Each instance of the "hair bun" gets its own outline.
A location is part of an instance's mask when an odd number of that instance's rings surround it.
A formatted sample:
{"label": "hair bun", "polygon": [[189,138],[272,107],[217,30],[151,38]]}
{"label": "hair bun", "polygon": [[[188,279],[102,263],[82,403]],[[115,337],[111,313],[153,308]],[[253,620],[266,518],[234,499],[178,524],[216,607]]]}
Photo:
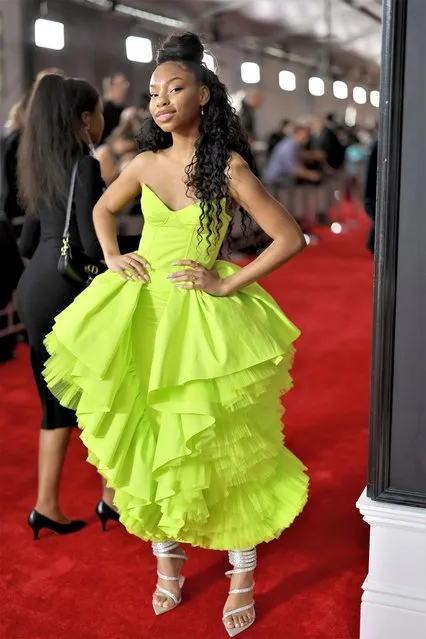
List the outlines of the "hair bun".
{"label": "hair bun", "polygon": [[175,34],[166,39],[157,53],[156,58],[157,64],[173,61],[183,61],[201,64],[203,59],[204,51],[204,47],[200,39],[196,34],[188,32],[189,33]]}

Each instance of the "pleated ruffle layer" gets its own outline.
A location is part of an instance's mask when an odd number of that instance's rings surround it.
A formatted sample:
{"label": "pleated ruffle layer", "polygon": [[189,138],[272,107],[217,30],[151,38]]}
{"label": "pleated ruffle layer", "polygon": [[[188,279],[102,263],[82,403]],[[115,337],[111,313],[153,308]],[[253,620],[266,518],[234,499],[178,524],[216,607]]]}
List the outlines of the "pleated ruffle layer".
{"label": "pleated ruffle layer", "polygon": [[[291,387],[290,371],[293,355],[293,343],[300,333],[283,315],[271,297],[256,284],[229,298],[214,298],[198,292],[173,289],[155,329],[147,326],[145,335],[143,318],[149,316],[153,298],[148,289],[135,282],[125,282],[111,272],[97,278],[59,317],[45,343],[50,356],[45,368],[45,377],[49,387],[62,404],[76,410],[82,439],[89,452],[88,459],[115,490],[115,500],[122,522],[128,531],[146,540],[162,541],[170,539],[212,549],[244,549],[278,537],[302,510],[307,498],[308,482],[304,465],[284,446],[281,421],[282,411],[280,396]],[[143,339],[154,340],[149,361],[145,360],[139,346]],[[231,274],[237,267],[226,262],[217,262],[222,277]]]}

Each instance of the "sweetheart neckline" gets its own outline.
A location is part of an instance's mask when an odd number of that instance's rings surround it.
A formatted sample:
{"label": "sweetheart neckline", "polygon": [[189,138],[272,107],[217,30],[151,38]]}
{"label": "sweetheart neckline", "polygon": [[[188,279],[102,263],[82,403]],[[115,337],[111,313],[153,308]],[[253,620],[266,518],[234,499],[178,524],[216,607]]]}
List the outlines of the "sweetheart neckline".
{"label": "sweetheart neckline", "polygon": [[[150,186],[143,182],[142,187],[142,194],[144,187],[165,207],[170,214],[178,214],[182,212],[195,206],[199,206],[201,203],[201,201],[196,201],[181,208],[175,210],[170,208],[158,195]],[[230,218],[232,218],[226,210],[225,215]],[[225,200],[227,198],[223,197],[221,201]]]}

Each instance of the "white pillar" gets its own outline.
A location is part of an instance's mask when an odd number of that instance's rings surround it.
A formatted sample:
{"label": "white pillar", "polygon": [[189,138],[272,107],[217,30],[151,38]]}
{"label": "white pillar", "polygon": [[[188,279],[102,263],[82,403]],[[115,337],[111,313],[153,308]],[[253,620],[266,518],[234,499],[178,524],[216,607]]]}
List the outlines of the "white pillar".
{"label": "white pillar", "polygon": [[358,501],[357,506],[366,522],[370,525],[370,546],[368,575],[363,585],[364,592],[362,598],[360,639],[426,639],[426,509],[374,501],[367,497],[365,490]]}

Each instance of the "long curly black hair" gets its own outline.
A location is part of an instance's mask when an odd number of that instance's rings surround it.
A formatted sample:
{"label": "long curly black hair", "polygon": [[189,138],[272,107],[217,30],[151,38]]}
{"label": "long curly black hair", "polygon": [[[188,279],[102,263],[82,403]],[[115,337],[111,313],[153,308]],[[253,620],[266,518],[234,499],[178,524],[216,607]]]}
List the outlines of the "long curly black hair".
{"label": "long curly black hair", "polygon": [[[195,147],[195,154],[191,163],[185,168],[187,189],[200,203],[201,208],[200,225],[198,232],[199,241],[206,235],[208,248],[219,239],[223,223],[221,213],[221,201],[224,197],[229,199],[227,173],[232,152],[238,153],[255,173],[254,161],[247,138],[235,109],[231,105],[230,99],[225,85],[219,80],[218,76],[203,63],[204,47],[198,36],[192,33],[172,34],[162,45],[157,53],[156,60],[157,65],[170,61],[178,62],[194,74],[197,83],[210,89],[210,100],[204,107],[204,113],[200,121],[199,134]],[[151,116],[144,121],[138,137],[140,151],[158,151],[172,146],[172,135],[163,131],[157,126]],[[243,228],[247,227],[249,220],[246,212],[241,208]]]}

